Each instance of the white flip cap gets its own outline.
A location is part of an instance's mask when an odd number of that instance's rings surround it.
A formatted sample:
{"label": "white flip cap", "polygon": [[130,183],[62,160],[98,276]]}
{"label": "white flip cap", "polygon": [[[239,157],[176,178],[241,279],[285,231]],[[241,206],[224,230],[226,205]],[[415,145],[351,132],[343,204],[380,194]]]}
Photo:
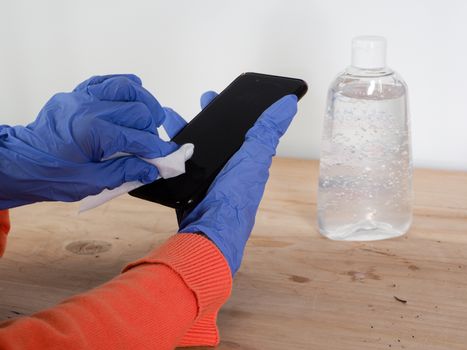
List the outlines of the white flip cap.
{"label": "white flip cap", "polygon": [[386,66],[386,38],[379,36],[359,36],[352,39],[352,54],[351,65],[358,68],[368,69],[372,69],[383,68]]}

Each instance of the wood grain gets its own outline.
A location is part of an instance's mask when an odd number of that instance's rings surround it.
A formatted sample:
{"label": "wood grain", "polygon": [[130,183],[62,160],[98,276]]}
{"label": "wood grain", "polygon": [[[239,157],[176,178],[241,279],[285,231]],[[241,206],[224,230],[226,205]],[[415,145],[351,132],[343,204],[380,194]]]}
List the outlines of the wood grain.
{"label": "wood grain", "polygon": [[[334,349],[467,349],[467,173],[421,169],[415,171],[415,204],[413,225],[408,235],[396,239],[367,243],[334,242],[320,236],[316,227],[316,199],[318,162],[278,158],[274,162],[269,183],[257,219],[255,228],[246,250],[244,262],[235,280],[232,296],[219,315],[222,342],[218,349]],[[50,203],[37,204],[12,210],[13,227],[5,256],[0,262],[0,320],[31,313],[52,305],[66,297],[94,287],[116,275],[125,263],[140,257],[175,231],[177,227],[174,213],[169,209],[130,197],[124,196],[88,213],[76,215],[78,204]]]}

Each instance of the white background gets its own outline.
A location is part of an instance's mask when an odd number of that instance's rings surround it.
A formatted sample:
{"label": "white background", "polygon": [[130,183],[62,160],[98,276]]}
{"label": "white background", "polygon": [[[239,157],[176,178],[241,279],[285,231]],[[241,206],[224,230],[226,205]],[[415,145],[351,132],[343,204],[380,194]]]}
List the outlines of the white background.
{"label": "white background", "polygon": [[467,49],[467,1],[405,1],[401,0],[305,1],[250,0],[234,1],[205,0],[191,1],[88,1],[0,1],[0,124],[23,124],[33,120],[44,103],[56,92],[69,91],[78,83],[91,75],[130,72],[139,75],[148,89],[165,105],[172,106],[189,120],[198,112],[198,96],[207,89],[221,90],[242,71],[253,71],[304,78],[310,84],[310,91],[300,103],[300,112],[280,146],[279,155],[318,159],[326,91],[334,76],[349,64],[351,37],[364,34],[383,35],[388,39],[388,63],[404,77],[409,86],[411,110],[414,160],[416,166],[467,169],[467,106],[466,81]]}

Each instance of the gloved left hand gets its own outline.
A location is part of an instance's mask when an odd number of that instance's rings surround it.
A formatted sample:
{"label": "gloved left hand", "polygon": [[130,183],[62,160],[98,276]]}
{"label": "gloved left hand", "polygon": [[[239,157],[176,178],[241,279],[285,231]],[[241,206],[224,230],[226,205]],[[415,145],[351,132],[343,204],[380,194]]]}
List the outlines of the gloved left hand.
{"label": "gloved left hand", "polygon": [[[269,169],[281,136],[285,133],[297,111],[297,96],[289,95],[280,99],[263,112],[255,124],[246,134],[244,143],[236,153],[232,156],[211,185],[204,199],[190,212],[183,218],[180,224],[180,233],[191,233],[204,234],[217,246],[227,260],[233,276],[240,267],[244,249],[253,227],[257,210],[261,200],[269,174]],[[211,91],[201,98],[202,108],[215,96]]]}
{"label": "gloved left hand", "polygon": [[[165,122],[177,128],[177,119],[166,120],[166,112],[152,95],[142,87],[141,79],[133,75],[95,76],[80,84],[70,93],[59,93],[52,97],[40,112],[36,120],[27,126],[0,126],[0,210],[40,201],[77,201],[87,196],[99,193],[105,188],[112,189],[128,181],[138,181],[149,183],[155,180],[158,175],[157,168],[145,162],[137,157],[152,158],[164,156],[179,148],[175,143],[162,141],[159,137],[156,129]],[[134,155],[105,161],[100,161],[118,152],[124,152]]]}

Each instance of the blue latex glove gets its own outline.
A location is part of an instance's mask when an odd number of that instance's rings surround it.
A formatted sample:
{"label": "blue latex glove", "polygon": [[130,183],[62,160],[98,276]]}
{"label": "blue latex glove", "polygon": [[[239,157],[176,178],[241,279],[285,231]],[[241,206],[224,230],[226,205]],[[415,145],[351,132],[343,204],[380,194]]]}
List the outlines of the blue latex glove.
{"label": "blue latex glove", "polygon": [[[176,133],[179,122],[173,115],[168,115],[155,98],[143,87],[140,79],[133,75],[110,75],[93,77],[78,85],[72,93],[58,93],[51,98],[40,112],[36,120],[27,126],[0,126],[0,209],[10,208],[39,201],[74,201],[99,193],[105,188],[112,189],[128,181],[140,181],[148,184],[158,177],[157,168],[141,160],[137,156],[151,158],[163,156],[175,151],[178,147],[175,143],[162,141],[158,136],[156,129],[164,122],[170,135]],[[117,152],[124,152],[136,155],[101,161]]]}
{"label": "blue latex glove", "polygon": [[[239,150],[228,162],[210,187],[205,198],[182,220],[179,232],[188,233],[203,233],[213,241],[221,251],[228,262],[233,276],[240,266],[245,246],[253,227],[257,210],[262,197],[269,174],[269,169],[280,138],[286,131],[297,111],[297,97],[293,95],[288,95],[279,100],[266,110],[246,135],[245,141]],[[211,100],[214,95],[210,92],[201,98],[202,107]]]}

